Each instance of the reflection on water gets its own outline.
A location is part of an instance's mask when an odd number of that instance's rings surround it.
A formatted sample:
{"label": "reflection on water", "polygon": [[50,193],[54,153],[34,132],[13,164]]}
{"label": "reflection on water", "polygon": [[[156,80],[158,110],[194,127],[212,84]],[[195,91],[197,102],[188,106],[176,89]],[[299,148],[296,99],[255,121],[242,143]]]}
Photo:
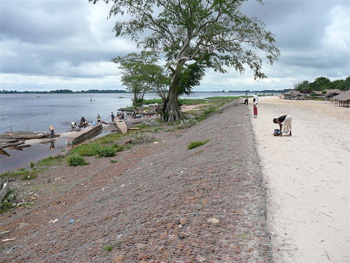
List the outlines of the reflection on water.
{"label": "reflection on water", "polygon": [[56,154],[64,154],[65,146],[65,138],[60,138],[60,137],[55,140],[42,144],[38,144],[19,150],[19,148],[7,148],[0,151],[0,174],[9,171],[15,171],[21,168],[29,167],[31,162],[35,163],[40,160]]}

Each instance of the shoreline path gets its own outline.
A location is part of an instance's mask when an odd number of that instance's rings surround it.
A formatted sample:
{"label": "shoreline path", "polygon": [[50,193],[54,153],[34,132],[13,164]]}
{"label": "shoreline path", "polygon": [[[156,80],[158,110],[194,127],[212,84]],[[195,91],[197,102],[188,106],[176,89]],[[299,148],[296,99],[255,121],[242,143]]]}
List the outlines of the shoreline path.
{"label": "shoreline path", "polygon": [[[350,262],[350,201],[349,197],[350,193],[350,117],[349,108],[337,107],[330,102],[318,101],[299,101],[283,100],[276,97],[263,97],[259,99],[258,119],[251,119],[255,135],[257,148],[260,158],[264,182],[267,187],[267,213],[268,223],[271,235],[273,262],[298,262],[303,263],[344,262]],[[294,136],[272,137],[273,130],[279,127],[271,120],[285,114],[293,115],[292,125]],[[251,105],[249,114],[253,116]]]}
{"label": "shoreline path", "polygon": [[[0,244],[0,257],[2,262],[173,262],[271,262],[271,244],[266,218],[266,201],[265,190],[249,114],[249,108],[235,100],[205,120],[187,130],[176,130],[172,132],[152,133],[152,136],[163,136],[158,142],[137,146],[125,151],[119,152],[112,163],[110,158],[97,159],[92,157],[85,158],[91,163],[87,166],[73,167],[62,165],[52,167],[44,174],[33,180],[26,190],[31,194],[35,203],[31,209],[19,209],[0,215],[0,232],[11,231],[0,239],[8,239]],[[191,150],[187,148],[190,142],[210,140],[207,144]]]}

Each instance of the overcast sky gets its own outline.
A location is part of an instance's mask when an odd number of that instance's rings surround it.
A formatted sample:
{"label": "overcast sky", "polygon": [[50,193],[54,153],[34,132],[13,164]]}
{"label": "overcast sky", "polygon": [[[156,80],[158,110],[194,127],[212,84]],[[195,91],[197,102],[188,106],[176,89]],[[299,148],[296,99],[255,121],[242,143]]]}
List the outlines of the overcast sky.
{"label": "overcast sky", "polygon": [[[114,38],[113,27],[116,17],[107,18],[110,7],[102,2],[94,5],[86,0],[0,0],[0,90],[35,91],[62,89],[80,90],[97,89],[126,89],[121,84],[119,71],[117,65],[111,62],[111,58],[125,55],[136,50],[135,45],[126,38]],[[343,79],[350,75],[350,0],[265,0],[265,5],[258,4],[253,0],[249,0],[243,8],[245,13],[257,17],[266,24],[266,29],[274,33],[277,41],[276,46],[280,49],[281,55],[278,61],[272,66],[265,65],[263,71],[269,78],[255,81],[252,73],[248,69],[243,76],[232,70],[225,75],[208,71],[197,90],[259,90],[284,89],[293,88],[293,85],[304,80],[313,81],[318,77],[326,77],[332,80]]]}

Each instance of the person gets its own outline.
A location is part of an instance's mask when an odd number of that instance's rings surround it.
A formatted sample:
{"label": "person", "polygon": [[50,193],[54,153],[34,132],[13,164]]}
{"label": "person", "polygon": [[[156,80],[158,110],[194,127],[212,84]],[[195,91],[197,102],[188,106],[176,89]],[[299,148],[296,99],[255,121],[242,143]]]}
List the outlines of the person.
{"label": "person", "polygon": [[55,147],[54,142],[55,141],[51,141],[50,144],[50,151],[54,150]]}
{"label": "person", "polygon": [[100,124],[101,120],[101,118],[99,114],[97,117],[97,123]]}
{"label": "person", "polygon": [[246,97],[244,103],[244,104],[248,105],[248,94],[246,92]]}
{"label": "person", "polygon": [[80,125],[79,125],[82,129],[82,127],[86,127],[86,121],[84,117],[82,117],[80,121]]}
{"label": "person", "polygon": [[111,119],[113,123],[115,117],[113,112],[111,112]]}
{"label": "person", "polygon": [[50,133],[49,137],[51,140],[54,136],[54,128],[51,124],[49,127],[49,133]]}
{"label": "person", "polygon": [[254,101],[256,104],[257,106],[258,100],[258,96],[256,92],[254,96]]}
{"label": "person", "polygon": [[290,115],[284,115],[273,119],[273,123],[279,124],[280,130],[280,135],[281,137],[283,133],[288,134],[288,132],[291,137],[292,135],[292,116]]}
{"label": "person", "polygon": [[78,127],[77,126],[76,122],[71,122],[71,129],[74,130]]}
{"label": "person", "polygon": [[254,118],[257,118],[257,103],[254,103],[253,109],[254,113]]}

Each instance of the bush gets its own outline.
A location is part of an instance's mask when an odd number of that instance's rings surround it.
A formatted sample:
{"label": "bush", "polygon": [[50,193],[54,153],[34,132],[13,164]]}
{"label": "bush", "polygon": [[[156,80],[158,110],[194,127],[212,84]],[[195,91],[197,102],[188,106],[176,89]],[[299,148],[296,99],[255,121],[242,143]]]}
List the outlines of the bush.
{"label": "bush", "polygon": [[191,142],[188,146],[188,149],[191,149],[204,145],[210,141],[211,140],[207,140],[205,141],[195,141]]}
{"label": "bush", "polygon": [[16,201],[15,189],[11,189],[7,194],[4,199],[0,202],[0,214],[1,214],[7,211],[13,207],[15,207],[16,206],[12,203]]}
{"label": "bush", "polygon": [[97,154],[101,146],[99,144],[95,143],[96,144],[83,144],[76,147],[72,150],[72,153],[76,153],[82,156],[93,156]]}
{"label": "bush", "polygon": [[117,149],[112,146],[107,146],[105,147],[101,147],[98,151],[98,155],[101,157],[114,157],[116,155]]}
{"label": "bush", "polygon": [[71,155],[67,157],[67,159],[69,166],[72,166],[85,165],[89,164],[83,157],[76,155]]}

